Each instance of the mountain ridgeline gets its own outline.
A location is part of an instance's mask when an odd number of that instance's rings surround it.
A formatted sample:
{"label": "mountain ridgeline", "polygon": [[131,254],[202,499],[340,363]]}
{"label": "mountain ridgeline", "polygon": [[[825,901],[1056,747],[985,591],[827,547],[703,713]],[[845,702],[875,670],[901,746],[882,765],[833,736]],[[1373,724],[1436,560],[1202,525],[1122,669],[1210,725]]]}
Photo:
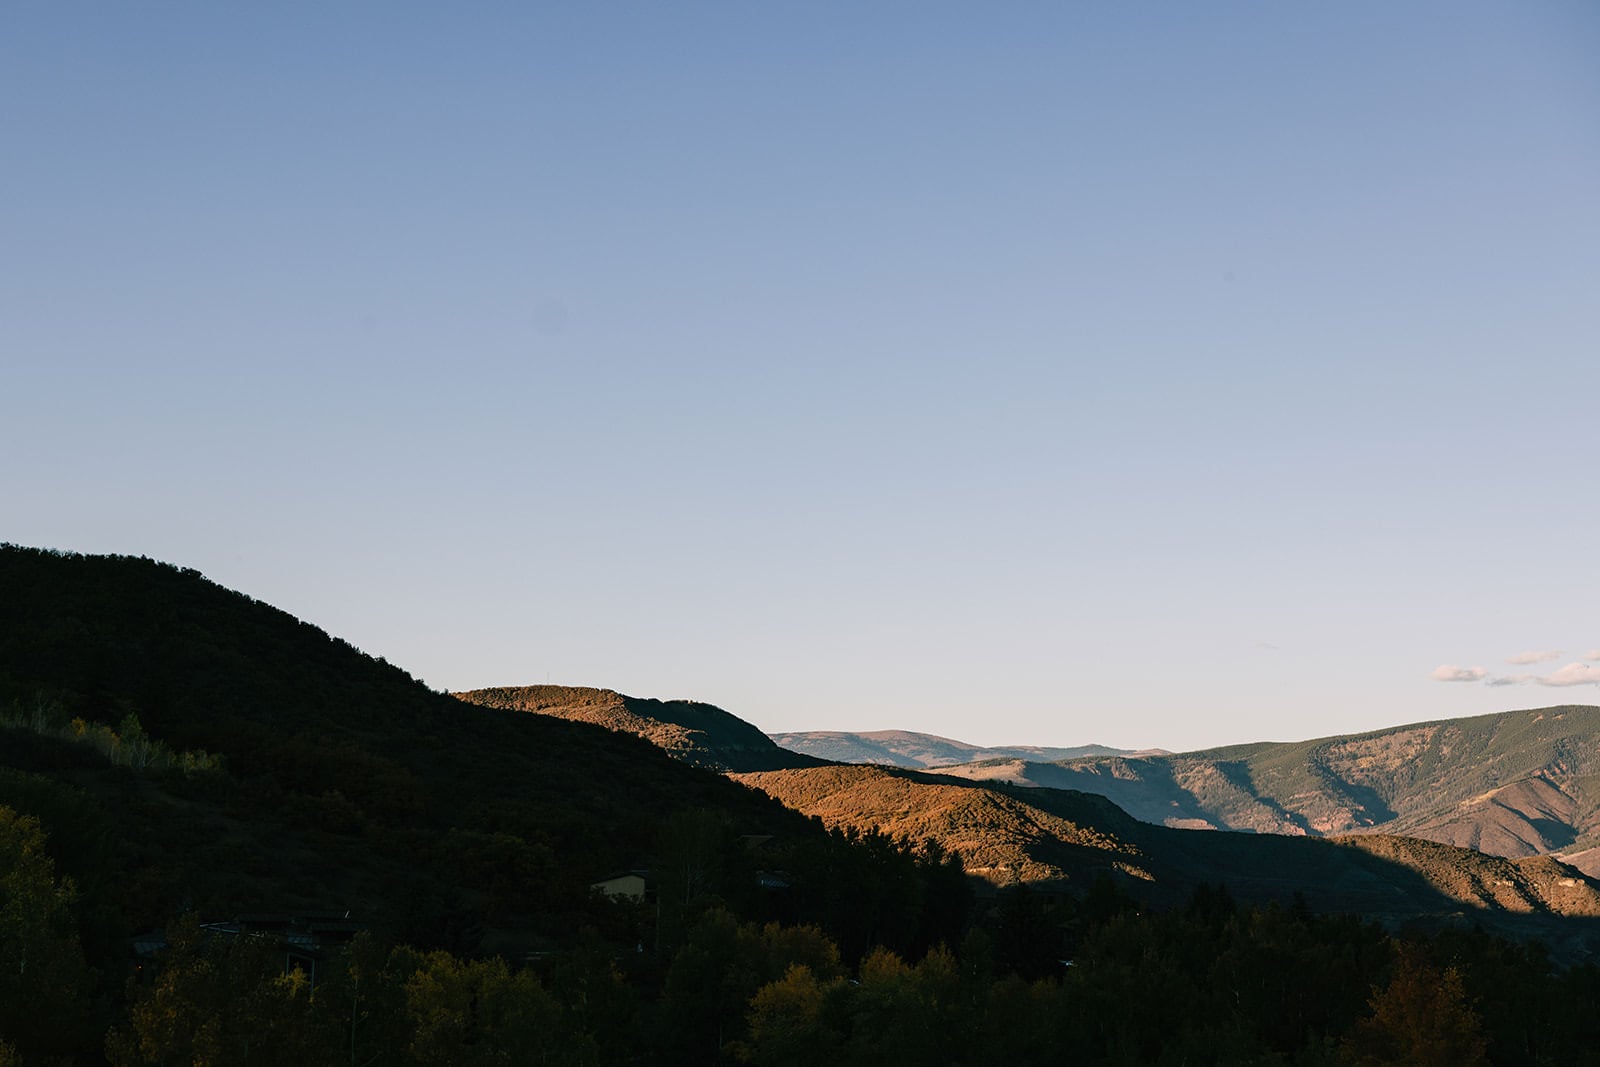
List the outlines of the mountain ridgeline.
{"label": "mountain ridgeline", "polygon": [[510,711],[527,712],[598,725],[610,730],[642,737],[685,763],[718,771],[758,771],[821,765],[824,761],[779,747],[756,727],[711,704],[681,700],[664,701],[627,696],[605,689],[551,685],[531,685],[480,689],[452,694],[467,703]]}
{"label": "mountain ridgeline", "polygon": [[1094,744],[1068,748],[1029,746],[984,747],[935,735],[899,730],[865,732],[813,731],[770,734],[774,742],[786,749],[831,761],[845,763],[869,763],[913,769],[928,769],[992,759],[1010,759],[1043,762],[1089,757],[1106,757],[1132,754],[1127,751]]}
{"label": "mountain ridgeline", "polygon": [[1181,754],[1146,754],[1041,762],[1013,759],[988,760],[940,769],[941,773],[973,780],[1092,792],[1107,797],[1137,819],[1173,827],[1316,836],[1385,832],[1472,848],[1488,854],[1513,858],[1556,853],[1594,874],[1600,865],[1600,707],[1561,706],[1415,724],[1364,733],[1289,743],[1256,743]]}

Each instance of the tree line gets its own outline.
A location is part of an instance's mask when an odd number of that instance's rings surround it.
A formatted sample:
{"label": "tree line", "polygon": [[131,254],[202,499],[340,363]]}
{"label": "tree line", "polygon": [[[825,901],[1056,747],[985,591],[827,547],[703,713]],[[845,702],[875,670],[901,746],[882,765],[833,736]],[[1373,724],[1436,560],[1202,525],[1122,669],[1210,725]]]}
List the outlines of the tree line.
{"label": "tree line", "polygon": [[78,934],[76,886],[56,872],[40,820],[0,805],[0,1065],[91,1063],[201,1067],[660,1063],[837,1064],[1136,1064],[1483,1065],[1587,1062],[1600,1044],[1600,971],[1591,965],[1559,969],[1541,950],[1466,929],[1396,934],[1355,918],[1319,916],[1297,907],[1237,905],[1222,887],[1201,887],[1183,910],[1148,913],[1107,883],[1080,898],[1011,890],[969,914],[958,936],[914,952],[875,945],[852,957],[821,925],[742,920],[715,891],[679,897],[679,934],[660,954],[586,928],[571,946],[542,959],[517,962],[396,944],[374,931],[360,934],[311,979],[291,968],[271,938],[209,936],[193,915],[169,925],[166,950],[152,970],[120,984],[88,963]]}

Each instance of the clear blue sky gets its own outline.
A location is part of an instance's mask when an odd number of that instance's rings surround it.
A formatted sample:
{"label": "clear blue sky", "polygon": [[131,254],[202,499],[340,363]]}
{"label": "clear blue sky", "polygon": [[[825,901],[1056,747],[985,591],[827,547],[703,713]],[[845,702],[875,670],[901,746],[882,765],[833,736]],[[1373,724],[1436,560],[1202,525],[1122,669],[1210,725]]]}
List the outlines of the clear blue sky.
{"label": "clear blue sky", "polygon": [[294,612],[444,688],[551,681],[714,701],[769,730],[910,728],[986,743],[1199,745],[1308,735],[1600,697],[1588,679],[1600,654],[1600,423],[1600,5],[1438,4],[645,5],[6,4],[0,29],[0,540],[166,558]]}

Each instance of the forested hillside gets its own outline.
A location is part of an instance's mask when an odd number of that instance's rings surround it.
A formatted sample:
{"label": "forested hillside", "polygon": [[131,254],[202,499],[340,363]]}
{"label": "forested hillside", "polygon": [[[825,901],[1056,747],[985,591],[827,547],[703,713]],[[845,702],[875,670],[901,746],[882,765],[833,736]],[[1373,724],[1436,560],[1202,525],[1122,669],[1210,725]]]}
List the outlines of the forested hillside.
{"label": "forested hillside", "polygon": [[[357,907],[365,913],[397,909],[408,895],[444,923],[452,907],[430,897],[445,892],[436,871],[493,897],[495,914],[574,908],[586,897],[588,883],[610,869],[637,863],[650,851],[665,815],[701,808],[717,811],[742,832],[805,835],[806,821],[742,787],[671,760],[649,743],[589,725],[466,705],[276,609],[223,589],[192,572],[140,559],[64,556],[7,547],[0,562],[0,701],[56,726],[75,718],[114,726],[132,717],[146,734],[174,750],[203,751],[218,756],[225,771],[176,779],[121,776],[95,787],[128,793],[124,802],[171,808],[155,825],[184,832],[151,840],[150,899],[135,921],[151,922],[160,908],[185,900],[195,907],[269,907],[276,901]],[[14,738],[9,753],[36,748],[39,760],[87,760],[46,733]]]}
{"label": "forested hillside", "polygon": [[[652,962],[681,942],[693,912],[717,904],[750,921],[820,922],[846,953],[883,943],[914,954],[963,928],[967,895],[959,868],[877,837],[850,840],[723,776],[680,763],[644,740],[586,723],[475,706],[429,690],[406,673],[276,609],[219,587],[194,572],[140,558],[79,556],[6,546],[0,549],[0,803],[61,876],[85,966],[72,994],[104,1022],[115,1016],[134,936],[190,915],[210,922],[248,913],[345,912],[375,937],[467,957],[496,952],[514,960],[578,950],[586,936],[609,952],[650,944]],[[659,906],[646,912],[594,895],[590,883],[634,866],[660,872]],[[763,866],[784,870],[783,892],[763,887],[756,874]],[[38,1055],[63,1037],[22,1040]],[[909,910],[907,901],[933,902],[942,892],[952,903]]]}

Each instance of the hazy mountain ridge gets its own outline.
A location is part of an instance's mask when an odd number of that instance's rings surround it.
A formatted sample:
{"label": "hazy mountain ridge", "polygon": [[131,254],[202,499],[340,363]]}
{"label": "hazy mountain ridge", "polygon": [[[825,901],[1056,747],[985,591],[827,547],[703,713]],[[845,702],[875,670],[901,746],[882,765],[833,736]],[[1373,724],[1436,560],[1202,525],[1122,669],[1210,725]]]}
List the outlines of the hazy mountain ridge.
{"label": "hazy mountain ridge", "polygon": [[651,699],[628,696],[606,689],[555,685],[480,688],[451,694],[468,703],[505,710],[527,712],[590,723],[644,738],[686,763],[718,771],[754,771],[819,765],[820,760],[781,748],[753,725],[713,705],[696,701]]}
{"label": "hazy mountain ridge", "polygon": [[1088,758],[1044,763],[1022,760],[993,760],[939,769],[938,773],[978,780],[1000,780],[1026,786],[1078,789],[1103,794],[1140,820],[1170,826],[1322,836],[1381,831],[1471,847],[1490,854],[1516,858],[1571,850],[1577,857],[1600,836],[1600,707],[1562,706],[1416,724],[1302,742],[1241,745],[1189,753]]}
{"label": "hazy mountain ridge", "polygon": [[838,731],[803,731],[770,734],[771,739],[782,748],[835,762],[875,764],[913,769],[925,769],[997,758],[1007,758],[1046,762],[1078,758],[1126,755],[1127,751],[1096,744],[1064,748],[1019,745],[986,747],[926,733],[900,730],[862,732]]}

